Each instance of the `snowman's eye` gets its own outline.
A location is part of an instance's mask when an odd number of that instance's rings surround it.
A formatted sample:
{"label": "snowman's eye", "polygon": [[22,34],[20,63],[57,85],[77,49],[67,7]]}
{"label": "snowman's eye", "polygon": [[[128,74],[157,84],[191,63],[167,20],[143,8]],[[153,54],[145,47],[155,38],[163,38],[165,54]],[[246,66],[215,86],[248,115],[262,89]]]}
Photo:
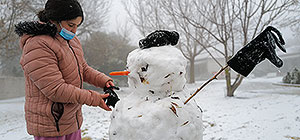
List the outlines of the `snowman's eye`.
{"label": "snowman's eye", "polygon": [[147,64],[146,66],[141,68],[141,69],[143,72],[147,71],[149,65]]}
{"label": "snowman's eye", "polygon": [[144,67],[140,68],[143,70],[141,71],[146,71],[148,70]]}

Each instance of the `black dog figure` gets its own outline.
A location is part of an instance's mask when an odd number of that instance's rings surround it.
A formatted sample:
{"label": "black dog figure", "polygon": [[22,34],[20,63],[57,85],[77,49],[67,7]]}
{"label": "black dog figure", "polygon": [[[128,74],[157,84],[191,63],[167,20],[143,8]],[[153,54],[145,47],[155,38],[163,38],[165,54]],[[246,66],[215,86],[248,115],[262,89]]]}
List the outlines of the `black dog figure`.
{"label": "black dog figure", "polygon": [[[269,25],[266,29],[244,47],[240,50],[237,53],[234,57],[230,59],[227,63],[232,69],[244,76],[247,77],[250,72],[254,69],[254,67],[266,58],[271,62],[277,67],[282,67],[283,63],[283,62],[277,55],[275,51],[276,46],[278,46],[283,52],[287,52],[286,51],[284,47],[285,43],[280,32],[275,28]],[[274,31],[277,35],[277,36],[273,33]]]}
{"label": "black dog figure", "polygon": [[115,104],[121,99],[119,99],[117,94],[115,93],[113,89],[119,90],[119,87],[112,86],[110,87],[104,87],[104,89],[103,89],[105,93],[109,93],[110,94],[107,98],[103,99],[108,107],[109,106],[115,107]]}
{"label": "black dog figure", "polygon": [[179,34],[175,31],[169,32],[171,31],[161,30],[157,30],[151,33],[145,38],[140,40],[139,42],[139,46],[142,50],[143,49],[154,47],[157,47],[162,46],[169,45],[171,44],[172,46],[176,45],[179,39]]}

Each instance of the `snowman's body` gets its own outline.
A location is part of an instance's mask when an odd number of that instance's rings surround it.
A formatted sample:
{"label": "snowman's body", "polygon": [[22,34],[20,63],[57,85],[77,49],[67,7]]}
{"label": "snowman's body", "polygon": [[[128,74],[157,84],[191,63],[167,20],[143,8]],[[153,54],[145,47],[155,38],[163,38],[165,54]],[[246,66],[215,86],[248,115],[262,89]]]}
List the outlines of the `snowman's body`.
{"label": "snowman's body", "polygon": [[130,53],[127,60],[127,68],[130,72],[128,80],[132,93],[118,102],[111,116],[111,123],[109,132],[110,140],[125,140],[130,139],[135,140],[139,139],[148,140],[202,140],[203,135],[202,130],[202,114],[200,109],[194,101],[190,101],[187,105],[183,105],[189,94],[184,89],[186,81],[185,76],[187,63],[181,52],[176,48],[172,46],[163,46],[144,49],[137,49]]}

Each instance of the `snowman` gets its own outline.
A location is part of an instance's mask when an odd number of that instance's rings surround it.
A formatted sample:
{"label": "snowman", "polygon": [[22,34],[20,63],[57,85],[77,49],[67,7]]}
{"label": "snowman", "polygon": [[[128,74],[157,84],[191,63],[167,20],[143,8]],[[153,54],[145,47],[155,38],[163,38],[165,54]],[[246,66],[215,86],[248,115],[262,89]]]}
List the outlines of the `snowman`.
{"label": "snowman", "polygon": [[187,62],[180,50],[173,46],[177,44],[180,35],[174,31],[158,30],[148,35],[145,39],[140,40],[139,45],[141,47],[129,53],[127,60],[127,69],[124,73],[128,74],[128,82],[131,93],[117,103],[111,115],[111,122],[109,130],[109,139],[112,140],[202,140],[203,136],[202,111],[195,101],[184,104],[185,99],[190,95],[185,88],[186,80],[185,78]]}

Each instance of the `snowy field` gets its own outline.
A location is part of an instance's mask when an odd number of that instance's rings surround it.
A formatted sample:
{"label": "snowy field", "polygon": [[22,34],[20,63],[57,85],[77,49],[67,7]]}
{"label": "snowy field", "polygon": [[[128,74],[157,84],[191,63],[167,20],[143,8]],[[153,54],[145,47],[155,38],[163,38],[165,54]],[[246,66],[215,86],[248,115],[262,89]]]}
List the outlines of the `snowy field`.
{"label": "snowy field", "polygon": [[[276,78],[262,78],[252,79],[246,78],[235,94],[234,98],[225,97],[225,80],[214,80],[194,97],[198,104],[203,109],[204,135],[204,140],[300,140],[300,87],[279,86],[274,84],[281,82],[281,77]],[[17,98],[8,100],[0,100],[0,140],[29,140],[34,138],[27,134],[25,125],[23,104],[24,104],[24,98]],[[108,132],[110,121],[110,112],[106,112],[99,108],[83,106],[84,119],[84,123],[82,127],[82,138],[88,137],[94,140],[108,140]],[[196,90],[204,81],[200,81],[195,84],[187,85],[188,89],[192,92]],[[129,88],[123,88],[118,93],[121,99],[129,92]]]}

